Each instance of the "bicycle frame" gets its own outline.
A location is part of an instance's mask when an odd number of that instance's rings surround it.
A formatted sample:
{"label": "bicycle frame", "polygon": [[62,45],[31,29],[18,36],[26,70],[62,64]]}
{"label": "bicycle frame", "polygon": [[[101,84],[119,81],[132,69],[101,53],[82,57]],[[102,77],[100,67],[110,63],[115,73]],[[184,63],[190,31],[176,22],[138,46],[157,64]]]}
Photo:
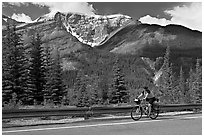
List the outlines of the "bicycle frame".
{"label": "bicycle frame", "polygon": [[140,103],[139,106],[140,108],[141,106],[142,114],[148,115],[149,113],[149,103],[145,102],[147,101],[142,101],[141,105]]}

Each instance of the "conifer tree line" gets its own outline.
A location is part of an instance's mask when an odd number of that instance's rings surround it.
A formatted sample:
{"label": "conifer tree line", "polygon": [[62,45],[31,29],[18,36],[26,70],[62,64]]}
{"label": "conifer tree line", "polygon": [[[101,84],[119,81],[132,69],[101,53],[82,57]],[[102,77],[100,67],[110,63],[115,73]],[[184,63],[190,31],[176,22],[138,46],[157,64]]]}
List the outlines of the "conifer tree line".
{"label": "conifer tree line", "polygon": [[[16,32],[16,28],[15,25],[7,25],[7,32],[2,41],[2,97],[3,105],[12,102],[20,102],[24,105],[33,105],[38,104],[49,105],[50,103],[56,105],[72,105],[82,107],[103,104],[118,103],[127,103],[131,102],[133,93],[131,93],[126,83],[125,76],[121,69],[118,57],[116,56],[112,69],[112,81],[108,84],[104,77],[103,79],[96,74],[88,75],[81,69],[78,69],[76,79],[72,88],[68,86],[63,78],[63,71],[60,60],[60,48],[52,48],[46,45],[42,46],[41,37],[39,33],[36,33],[31,36],[31,41],[29,46],[24,45],[20,34]],[[156,90],[160,91],[161,95],[158,95],[163,103],[200,103],[202,100],[202,73],[201,62],[198,58],[195,68],[191,68],[189,72],[189,77],[185,79],[183,69],[181,66],[179,78],[176,78],[173,72],[173,65],[169,60],[171,52],[169,47],[167,47],[162,68],[163,72],[162,77],[162,83],[160,87],[156,87]],[[136,92],[136,90],[132,90],[132,92]]]}
{"label": "conifer tree line", "polygon": [[[102,80],[98,76],[94,74],[91,76],[86,75],[83,70],[79,70],[77,74],[76,81],[73,88],[67,87],[62,77],[63,71],[60,62],[60,52],[58,48],[52,49],[48,46],[42,46],[41,38],[39,33],[36,33],[31,36],[31,41],[29,46],[24,46],[21,37],[21,35],[16,32],[16,27],[13,25],[7,25],[7,34],[3,38],[3,56],[2,66],[3,70],[2,77],[2,97],[3,105],[12,102],[21,102],[25,105],[36,105],[41,104],[46,105],[51,103],[55,105],[59,104],[81,106],[88,106],[98,104],[102,104],[105,102],[109,101],[121,103],[124,102],[124,96],[126,95],[124,79],[122,74],[120,75],[121,70],[117,67],[113,69],[117,69],[114,74],[116,77],[112,84],[113,90],[118,89],[114,91],[109,93],[102,91],[99,84]],[[54,52],[54,58],[51,52]],[[117,66],[117,61],[115,65]]]}
{"label": "conifer tree line", "polygon": [[162,84],[158,88],[161,92],[161,102],[166,103],[164,104],[169,104],[192,103],[202,103],[202,72],[201,59],[196,59],[196,64],[195,68],[191,68],[190,70],[187,78],[184,77],[184,72],[182,66],[180,68],[180,72],[179,77],[176,77],[172,69],[173,69],[173,65],[174,64],[170,63],[170,57],[171,53],[170,48],[168,45],[166,51],[164,58],[164,62],[162,67],[163,71],[163,73],[161,77]]}
{"label": "conifer tree line", "polygon": [[11,102],[15,94],[16,101],[21,101],[23,104],[28,105],[47,103],[47,102],[51,101],[56,104],[62,103],[61,102],[63,94],[63,84],[61,76],[62,74],[62,70],[60,65],[59,54],[58,48],[56,51],[57,54],[55,59],[51,55],[51,49],[47,46],[42,48],[42,43],[41,38],[39,33],[33,34],[31,40],[30,45],[26,47],[23,45],[20,34],[16,33],[16,27],[13,25],[7,25],[7,33],[5,37],[3,37],[2,52],[3,53],[2,60],[2,67],[3,71],[2,76],[2,98],[3,104]]}

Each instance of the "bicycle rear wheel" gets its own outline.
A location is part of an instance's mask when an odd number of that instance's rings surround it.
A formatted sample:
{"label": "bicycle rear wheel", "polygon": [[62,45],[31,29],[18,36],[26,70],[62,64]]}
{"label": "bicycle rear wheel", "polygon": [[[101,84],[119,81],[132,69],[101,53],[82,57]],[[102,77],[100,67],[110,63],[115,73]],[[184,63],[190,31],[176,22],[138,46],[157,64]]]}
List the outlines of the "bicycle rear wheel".
{"label": "bicycle rear wheel", "polygon": [[153,106],[151,110],[151,114],[148,116],[152,119],[156,119],[158,117],[159,111],[159,106],[157,105],[158,106]]}
{"label": "bicycle rear wheel", "polygon": [[136,107],[134,107],[131,111],[131,118],[136,121],[140,119],[142,116],[142,112],[140,107],[138,106]]}

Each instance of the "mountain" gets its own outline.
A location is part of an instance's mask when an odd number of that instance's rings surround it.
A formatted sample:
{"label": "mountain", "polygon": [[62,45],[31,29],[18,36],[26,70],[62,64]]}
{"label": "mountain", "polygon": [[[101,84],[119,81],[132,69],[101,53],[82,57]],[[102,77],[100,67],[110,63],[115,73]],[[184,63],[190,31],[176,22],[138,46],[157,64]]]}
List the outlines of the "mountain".
{"label": "mountain", "polygon": [[155,58],[163,55],[167,45],[170,45],[174,57],[178,56],[195,57],[201,57],[202,55],[200,48],[202,47],[202,33],[198,31],[194,31],[182,26],[176,25],[170,25],[164,26],[144,24],[138,21],[133,20],[132,18],[126,15],[119,14],[103,16],[101,15],[88,15],[76,13],[61,13],[59,12],[55,14],[48,14],[38,18],[36,21],[39,22],[46,22],[50,20],[54,20],[58,22],[71,34],[78,39],[81,43],[89,45],[92,47],[98,47],[96,48],[107,50],[114,53],[129,54],[136,54],[140,56],[147,57],[151,57]]}
{"label": "mountain", "polygon": [[26,23],[24,22],[20,22],[13,19],[5,15],[2,15],[2,28],[4,29],[7,24],[9,23],[13,23],[17,25],[20,25]]}
{"label": "mountain", "polygon": [[[44,46],[48,46],[52,48],[52,54],[55,58],[56,49],[59,49],[60,53],[62,67],[64,71],[64,79],[66,79],[69,87],[73,86],[76,76],[76,70],[84,70],[85,74],[89,75],[96,74],[107,83],[111,83],[112,69],[115,57],[119,58],[119,65],[122,69],[126,77],[128,87],[134,89],[140,82],[140,86],[151,78],[156,79],[160,76],[162,72],[160,69],[163,62],[163,58],[167,45],[170,46],[171,52],[171,60],[174,64],[174,71],[179,73],[180,66],[184,66],[184,71],[188,72],[190,67],[194,66],[196,58],[202,58],[202,32],[191,30],[182,26],[176,25],[170,25],[164,26],[144,24],[138,21],[134,20],[130,17],[126,15],[119,14],[103,16],[99,15],[92,16],[76,13],[59,13],[49,15],[45,15],[38,18],[33,23],[29,23],[17,26],[17,31],[22,34],[22,38],[26,47],[30,47],[31,36],[37,32],[39,32]],[[3,30],[3,36],[6,32],[5,30],[2,26]]]}
{"label": "mountain", "polygon": [[135,21],[130,17],[126,15],[119,14],[103,16],[101,15],[88,15],[77,13],[63,13],[57,12],[55,15],[51,14],[47,14],[36,19],[35,21],[40,22],[45,22],[51,20],[60,20],[61,22],[69,33],[70,33],[74,36],[81,42],[88,45],[92,46],[97,46],[108,39],[115,34],[122,28],[130,24],[138,24],[141,22]]}
{"label": "mountain", "polygon": [[161,69],[163,62],[163,57],[165,53],[167,46],[170,46],[170,62],[173,63],[173,70],[176,76],[180,75],[179,74],[180,68],[182,66],[184,71],[185,77],[188,77],[188,73],[190,68],[195,66],[196,60],[198,58],[202,58],[202,33],[198,31],[188,29],[188,28],[178,25],[173,25],[161,26],[153,24],[154,25],[146,24],[132,24],[123,28],[119,31],[105,43],[96,48],[107,51],[113,53],[125,55],[129,54],[138,56],[142,58],[144,62],[150,66],[154,73],[154,76],[151,78],[156,82],[161,77],[163,70]]}
{"label": "mountain", "polygon": [[169,45],[173,54],[172,56],[177,57],[199,57],[199,59],[202,55],[202,50],[201,52],[202,44],[202,33],[198,31],[194,31],[179,25],[170,25],[164,26],[144,24],[139,24],[141,25],[130,25],[122,29],[114,36],[108,41],[99,47],[98,48],[107,50],[114,53],[129,54],[136,54],[143,57],[150,57],[154,58],[163,56],[167,45]]}

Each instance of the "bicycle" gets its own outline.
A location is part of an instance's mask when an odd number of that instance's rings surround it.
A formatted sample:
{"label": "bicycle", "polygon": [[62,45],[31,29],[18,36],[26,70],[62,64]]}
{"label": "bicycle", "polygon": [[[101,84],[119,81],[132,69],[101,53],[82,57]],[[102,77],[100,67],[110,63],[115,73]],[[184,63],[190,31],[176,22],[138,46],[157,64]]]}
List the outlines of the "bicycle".
{"label": "bicycle", "polygon": [[[152,119],[156,119],[158,117],[159,113],[159,105],[157,105],[153,103],[152,107],[151,108],[151,112],[149,116],[149,107],[147,103],[141,104],[141,100],[137,99],[134,100],[134,101],[136,104],[131,111],[131,118],[136,121],[140,119],[141,118],[143,114],[145,114]],[[158,102],[159,100],[157,99],[156,101]]]}

